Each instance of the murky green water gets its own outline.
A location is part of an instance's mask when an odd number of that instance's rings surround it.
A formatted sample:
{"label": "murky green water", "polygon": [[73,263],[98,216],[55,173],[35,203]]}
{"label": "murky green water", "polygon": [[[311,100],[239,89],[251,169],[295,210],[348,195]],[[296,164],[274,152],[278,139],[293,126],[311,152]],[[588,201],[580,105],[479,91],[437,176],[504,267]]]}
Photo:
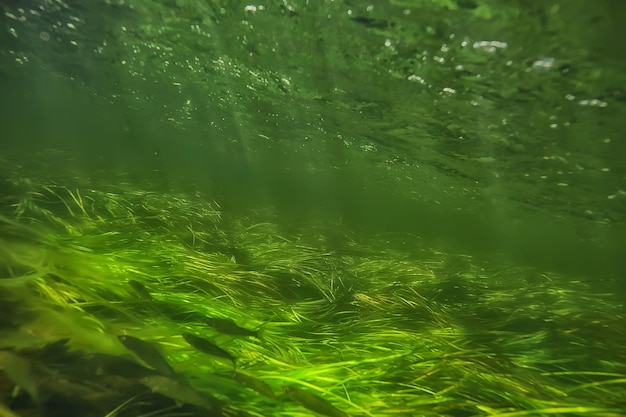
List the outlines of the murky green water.
{"label": "murky green water", "polygon": [[[404,332],[418,310],[423,323],[485,335],[454,340],[474,355],[532,356],[533,348],[516,353],[515,338],[501,335],[514,330],[530,335],[523,342],[566,351],[576,345],[602,350],[603,364],[575,365],[580,352],[569,352],[567,369],[557,367],[553,354],[540,365],[525,363],[512,380],[531,380],[548,372],[612,373],[623,393],[624,355],[610,352],[625,340],[618,328],[623,315],[626,232],[626,142],[626,54],[622,53],[626,4],[618,1],[497,1],[493,0],[277,1],[258,3],[224,0],[172,0],[0,1],[0,157],[4,159],[2,219],[7,237],[3,242],[3,276],[11,280],[34,273],[48,286],[67,280],[79,293],[94,283],[74,282],[82,266],[58,272],[64,262],[54,257],[56,282],[35,255],[13,241],[25,233],[27,244],[39,247],[42,237],[22,230],[44,228],[46,249],[64,247],[101,256],[114,246],[124,267],[86,274],[97,282],[102,273],[127,281],[126,270],[141,271],[139,280],[164,296],[158,316],[175,304],[166,294],[178,294],[172,277],[195,276],[179,296],[192,302],[206,275],[217,268],[236,289],[266,273],[272,282],[257,289],[261,301],[251,313],[250,324],[308,322],[281,304],[304,302],[302,316],[322,314],[305,303],[348,297],[327,322],[344,324],[341,312],[379,311],[365,320],[398,322]],[[572,387],[541,381],[558,400],[510,386],[514,398],[536,395],[547,403],[504,402],[486,393],[462,406],[463,386],[427,385],[433,393],[458,392],[454,405],[433,412],[451,415],[490,415],[542,408],[538,414],[615,413],[624,400],[610,399],[602,412],[602,390],[570,403],[558,395],[602,382],[588,378],[572,382]],[[379,404],[355,406],[371,385],[354,385],[356,396],[346,408],[356,415],[423,415],[425,403],[403,396],[413,380],[399,371],[385,377]],[[295,354],[245,347],[241,350],[282,359],[259,370],[273,381]],[[167,339],[184,331],[171,323],[163,335],[150,330],[141,336],[151,340],[165,337],[175,357],[181,349],[180,339]],[[273,336],[290,340],[289,350],[303,347],[293,341],[305,333],[325,334],[329,328],[303,328],[284,335],[277,324]],[[415,367],[408,338],[384,349],[407,353],[390,368]],[[326,364],[374,357],[353,346],[354,358],[327,357],[319,347],[309,355]],[[238,317],[253,300],[238,289],[231,296],[231,315]],[[117,323],[115,329],[103,324],[104,334],[129,331],[121,318],[99,310],[88,314]],[[180,256],[204,268],[171,272]],[[333,376],[325,396],[339,385],[350,386],[348,375]],[[104,303],[108,296],[96,291],[80,302]],[[141,322],[151,313],[131,306],[128,314]],[[228,285],[204,290],[216,297],[229,294]],[[291,382],[312,376],[303,367],[289,376]],[[396,404],[387,396],[393,384],[403,394]],[[486,376],[502,371],[477,359]],[[150,262],[134,265],[137,255],[151,251]],[[110,283],[115,301],[129,292]],[[591,342],[594,326],[608,335]],[[49,296],[51,303],[72,304],[67,298]],[[38,340],[48,342],[70,335],[64,332]],[[239,412],[269,412],[264,404]],[[214,314],[210,307],[191,309],[196,314]],[[320,345],[346,342],[321,336]],[[435,369],[447,378],[469,378]],[[420,264],[419,274],[403,261]],[[121,349],[109,347],[103,352],[118,355]],[[271,224],[262,234],[254,224]],[[313,257],[302,260],[297,246]],[[201,262],[193,256],[217,255]],[[574,308],[589,302],[589,312]],[[17,299],[33,295],[16,290]],[[387,308],[396,320],[380,315]],[[504,319],[491,330],[489,322]],[[337,286],[335,278],[351,282]],[[232,387],[216,392],[232,394]]]}
{"label": "murky green water", "polygon": [[159,170],[158,176],[175,177],[207,187],[222,200],[253,206],[274,205],[297,216],[327,214],[366,230],[410,232],[427,239],[455,243],[460,251],[503,252],[517,260],[573,271],[616,273],[623,267],[619,249],[624,243],[625,182],[623,162],[624,57],[619,48],[624,7],[618,2],[545,2],[431,1],[395,2],[278,2],[254,5],[243,2],[171,1],[98,2],[88,5],[52,1],[39,4],[4,3],[2,52],[5,140],[21,146],[20,151],[49,146],[71,149],[77,159],[130,169]]}

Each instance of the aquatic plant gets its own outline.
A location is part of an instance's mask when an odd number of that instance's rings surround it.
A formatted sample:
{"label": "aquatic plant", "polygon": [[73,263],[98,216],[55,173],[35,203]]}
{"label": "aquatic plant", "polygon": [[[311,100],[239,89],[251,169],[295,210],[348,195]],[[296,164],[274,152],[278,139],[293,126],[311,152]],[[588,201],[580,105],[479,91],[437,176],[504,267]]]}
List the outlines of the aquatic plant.
{"label": "aquatic plant", "polygon": [[[375,239],[360,238],[334,224],[327,227],[345,234],[342,245],[325,243],[325,225],[312,225],[307,234],[285,234],[269,213],[229,214],[213,202],[194,194],[140,189],[128,182],[86,181],[79,175],[58,178],[4,169],[0,214],[0,311],[8,319],[0,323],[2,358],[17,357],[20,361],[0,361],[0,381],[7,407],[27,407],[32,413],[56,393],[77,410],[94,410],[108,416],[153,415],[200,415],[208,409],[227,416],[359,415],[364,416],[444,416],[621,415],[626,397],[626,335],[623,330],[623,302],[610,293],[597,292],[589,281],[510,265],[494,265],[479,259],[423,247],[416,256],[389,249]],[[261,338],[207,324],[207,318],[228,319],[240,329],[264,329]],[[237,371],[216,355],[217,350],[237,362]],[[216,347],[207,355],[207,342]]]}

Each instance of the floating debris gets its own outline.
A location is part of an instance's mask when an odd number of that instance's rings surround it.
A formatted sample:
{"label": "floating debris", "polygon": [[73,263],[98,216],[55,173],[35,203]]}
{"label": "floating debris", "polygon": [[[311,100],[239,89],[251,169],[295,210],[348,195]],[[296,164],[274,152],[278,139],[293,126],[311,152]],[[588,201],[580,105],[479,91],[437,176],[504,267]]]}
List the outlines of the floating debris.
{"label": "floating debris", "polygon": [[189,404],[209,409],[221,408],[221,402],[216,398],[212,397],[207,394],[201,395],[191,386],[174,378],[160,375],[141,377],[140,382],[150,388],[154,392],[158,393],[181,403]]}
{"label": "floating debris", "polygon": [[136,293],[139,298],[146,301],[152,301],[152,297],[150,293],[145,286],[141,283],[135,280],[128,280],[128,283],[133,289]]}
{"label": "floating debris", "polygon": [[264,340],[260,336],[260,330],[255,331],[244,328],[237,325],[234,321],[230,319],[218,318],[207,318],[206,323],[211,327],[217,331],[224,334],[235,336],[251,337],[255,337],[260,340]]}
{"label": "floating debris", "polygon": [[236,366],[236,358],[226,351],[208,340],[195,335],[190,333],[186,333],[182,335],[182,336],[188,344],[202,352],[210,355],[230,360],[232,363],[234,369]]}
{"label": "floating debris", "polygon": [[239,372],[235,371],[232,375],[233,379],[243,385],[261,394],[273,399],[277,399],[278,398],[273,390],[270,385],[263,381],[255,377]]}
{"label": "floating debris", "polygon": [[283,389],[291,399],[308,409],[317,413],[330,417],[349,417],[348,414],[332,405],[332,404],[323,398],[317,395],[292,386],[284,386]]}
{"label": "floating debris", "polygon": [[155,345],[151,343],[129,335],[121,335],[117,337],[123,345],[129,350],[134,353],[137,357],[156,370],[166,375],[173,375],[176,373],[168,362],[159,351]]}

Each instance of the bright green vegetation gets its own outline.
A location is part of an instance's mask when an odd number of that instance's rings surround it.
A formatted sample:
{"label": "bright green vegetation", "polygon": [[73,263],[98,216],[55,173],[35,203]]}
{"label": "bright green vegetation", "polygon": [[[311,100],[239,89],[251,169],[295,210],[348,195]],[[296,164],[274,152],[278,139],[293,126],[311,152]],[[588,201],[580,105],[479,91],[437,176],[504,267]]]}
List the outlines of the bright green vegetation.
{"label": "bright green vegetation", "polygon": [[[51,398],[75,409],[75,415],[140,416],[309,416],[314,414],[282,392],[291,388],[319,396],[340,411],[329,411],[329,415],[374,416],[616,416],[624,414],[626,391],[626,361],[623,301],[580,278],[504,265],[494,266],[467,256],[421,248],[412,256],[386,249],[385,238],[366,240],[343,231],[340,225],[320,225],[296,231],[281,226],[270,213],[228,214],[206,195],[141,187],[120,176],[52,178],[47,170],[25,172],[4,162],[0,208],[0,348],[13,351],[0,357],[0,397],[18,414],[37,409],[28,394],[38,386],[40,403],[51,409]],[[119,335],[130,335],[150,343],[166,358],[178,377],[153,376],[151,370],[118,372],[109,359],[119,357],[149,367],[118,342]],[[187,333],[203,336],[237,358],[237,371],[247,375],[245,384],[235,381],[230,362],[195,350],[180,336]],[[228,318],[242,328],[260,331],[262,338],[225,335],[207,325],[206,317]],[[2,359],[15,354],[31,365],[9,367]],[[106,367],[93,358],[109,358]]]}

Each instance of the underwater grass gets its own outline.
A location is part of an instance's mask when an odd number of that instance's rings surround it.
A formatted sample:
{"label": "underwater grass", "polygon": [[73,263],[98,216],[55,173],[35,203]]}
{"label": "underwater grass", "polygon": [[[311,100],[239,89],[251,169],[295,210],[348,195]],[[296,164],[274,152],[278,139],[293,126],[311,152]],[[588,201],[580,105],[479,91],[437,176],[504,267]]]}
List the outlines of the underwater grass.
{"label": "underwater grass", "polygon": [[[200,392],[207,392],[226,402],[226,415],[310,416],[314,413],[282,396],[282,386],[294,386],[320,396],[353,416],[443,416],[617,415],[624,410],[626,394],[626,364],[623,304],[611,294],[597,293],[585,281],[504,265],[496,272],[470,257],[422,249],[420,260],[386,249],[374,241],[360,242],[357,252],[347,230],[347,250],[325,245],[315,229],[310,236],[287,235],[262,212],[233,218],[216,204],[196,195],[138,189],[130,183],[85,185],[78,176],[61,180],[16,178],[15,171],[4,179],[13,192],[3,195],[0,216],[1,307],[14,318],[11,325],[0,327],[2,347],[26,348],[69,337],[72,349],[123,356],[129,354],[115,337],[124,333],[157,344],[170,364]],[[184,332],[203,336],[238,358],[237,368],[267,383],[280,398],[277,402],[231,380],[231,364],[196,350],[182,339]],[[244,328],[262,331],[262,340],[221,334],[205,324],[205,317],[229,318]],[[134,415],[132,403],[148,401],[130,397],[110,409],[110,416]],[[159,408],[142,415],[195,415],[171,408]],[[140,295],[128,281],[139,283],[150,296]]]}

